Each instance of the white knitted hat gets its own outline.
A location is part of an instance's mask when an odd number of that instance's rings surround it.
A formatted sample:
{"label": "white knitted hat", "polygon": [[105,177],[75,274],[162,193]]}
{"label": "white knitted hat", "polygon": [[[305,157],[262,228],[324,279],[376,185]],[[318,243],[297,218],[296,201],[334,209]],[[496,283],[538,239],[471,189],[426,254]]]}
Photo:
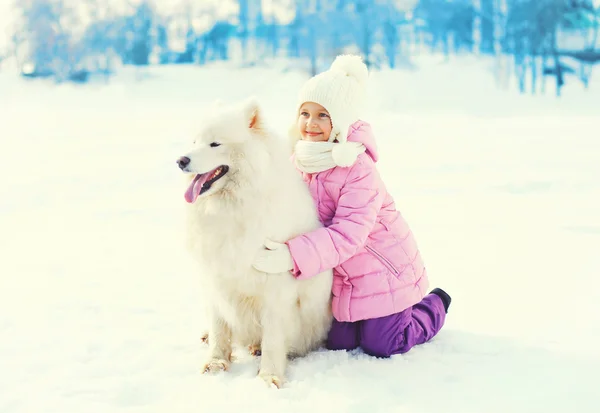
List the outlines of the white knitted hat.
{"label": "white knitted hat", "polygon": [[341,55],[336,57],[329,70],[314,76],[305,83],[300,91],[298,98],[298,111],[304,102],[314,102],[324,107],[329,112],[332,124],[332,131],[329,139],[330,143],[336,140],[341,143],[346,142],[349,126],[359,119],[366,95],[366,89],[368,77],[368,70],[361,57],[354,55]]}

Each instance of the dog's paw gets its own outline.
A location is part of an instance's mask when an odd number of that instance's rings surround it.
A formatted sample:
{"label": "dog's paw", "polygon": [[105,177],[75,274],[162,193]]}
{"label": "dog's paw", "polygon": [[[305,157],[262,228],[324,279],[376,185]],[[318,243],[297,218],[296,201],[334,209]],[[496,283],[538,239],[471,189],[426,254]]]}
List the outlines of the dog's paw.
{"label": "dog's paw", "polygon": [[202,370],[202,373],[216,373],[224,371],[227,371],[229,368],[229,363],[227,360],[221,359],[210,359],[204,366]]}
{"label": "dog's paw", "polygon": [[283,385],[283,380],[281,377],[272,374],[259,372],[258,377],[264,381],[269,387],[274,388],[280,389]]}
{"label": "dog's paw", "polygon": [[260,356],[261,354],[261,346],[257,344],[252,344],[254,345],[249,345],[248,348],[249,353],[253,356]]}
{"label": "dog's paw", "polygon": [[200,339],[202,343],[208,345],[209,343],[209,333],[207,332],[205,332],[201,337]]}

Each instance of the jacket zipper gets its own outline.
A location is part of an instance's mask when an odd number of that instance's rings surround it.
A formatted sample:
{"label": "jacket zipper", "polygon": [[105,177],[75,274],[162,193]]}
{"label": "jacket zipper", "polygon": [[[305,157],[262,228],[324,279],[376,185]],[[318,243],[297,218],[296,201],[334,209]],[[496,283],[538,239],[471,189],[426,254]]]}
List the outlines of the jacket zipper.
{"label": "jacket zipper", "polygon": [[377,258],[391,271],[396,275],[399,275],[399,272],[390,261],[381,254],[371,247],[369,246],[365,246],[366,249],[373,255]]}

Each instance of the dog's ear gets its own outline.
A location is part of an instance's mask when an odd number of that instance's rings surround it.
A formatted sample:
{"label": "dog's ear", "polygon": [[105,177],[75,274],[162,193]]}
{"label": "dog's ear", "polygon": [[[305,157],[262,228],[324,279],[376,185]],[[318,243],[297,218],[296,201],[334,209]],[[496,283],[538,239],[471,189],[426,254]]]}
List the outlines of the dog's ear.
{"label": "dog's ear", "polygon": [[247,121],[248,127],[251,129],[257,130],[262,128],[262,112],[259,103],[255,97],[249,97],[244,103],[244,110],[245,118]]}

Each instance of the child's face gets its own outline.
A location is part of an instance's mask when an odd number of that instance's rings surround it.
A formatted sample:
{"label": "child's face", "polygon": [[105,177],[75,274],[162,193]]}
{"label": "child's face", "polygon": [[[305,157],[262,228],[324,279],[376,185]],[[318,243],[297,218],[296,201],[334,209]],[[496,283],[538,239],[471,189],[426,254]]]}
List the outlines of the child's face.
{"label": "child's face", "polygon": [[329,138],[332,130],[332,126],[330,116],[327,110],[322,106],[313,102],[305,102],[300,108],[297,126],[303,140],[315,142],[327,141]]}

